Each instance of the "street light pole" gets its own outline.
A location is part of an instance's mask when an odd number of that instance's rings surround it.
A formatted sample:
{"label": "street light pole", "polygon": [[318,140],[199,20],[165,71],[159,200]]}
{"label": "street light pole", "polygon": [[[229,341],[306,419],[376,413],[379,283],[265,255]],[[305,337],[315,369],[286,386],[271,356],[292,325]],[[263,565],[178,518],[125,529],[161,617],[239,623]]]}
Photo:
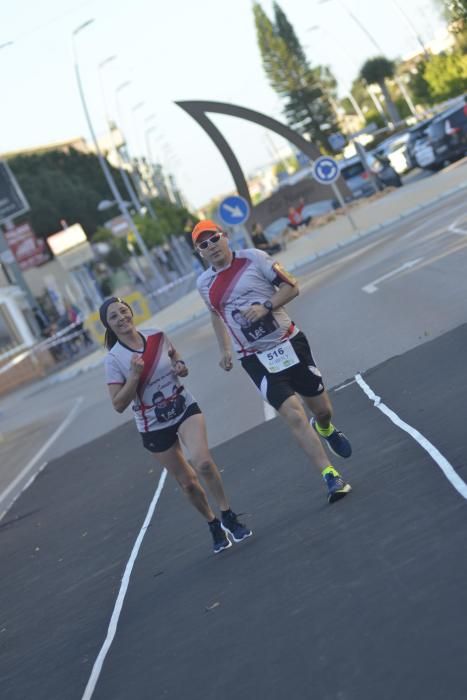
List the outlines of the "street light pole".
{"label": "street light pole", "polygon": [[[111,125],[111,120],[108,111],[106,101],[104,85],[102,74],[103,68],[116,59],[115,55],[105,59],[98,64],[98,70],[101,89],[103,102],[106,115],[106,119],[110,138],[116,154],[119,171],[127,193],[135,210],[139,213],[141,209],[141,205],[133,188],[127,172],[124,166],[124,162],[113,135]],[[122,131],[119,132],[123,135]]]}
{"label": "street light pole", "polygon": [[[153,219],[157,219],[156,214],[150,200],[149,196],[146,195],[145,190],[148,186],[145,177],[141,173],[138,167],[138,162],[136,158],[137,167],[136,168],[136,177],[139,182],[141,194],[145,205],[150,215]],[[133,114],[144,106],[145,102],[140,100],[132,109]],[[135,119],[133,122],[133,130],[135,125]]]}
{"label": "street light pole", "polygon": [[100,149],[90,116],[85,97],[80,75],[76,45],[76,36],[87,27],[95,21],[91,19],[78,26],[72,33],[72,45],[75,73],[78,89],[84,113],[100,165],[108,185],[121,213],[135,237],[139,247],[146,260],[155,280],[158,280],[158,271],[144,242],[128,211],[127,205],[122,198],[106,161]]}

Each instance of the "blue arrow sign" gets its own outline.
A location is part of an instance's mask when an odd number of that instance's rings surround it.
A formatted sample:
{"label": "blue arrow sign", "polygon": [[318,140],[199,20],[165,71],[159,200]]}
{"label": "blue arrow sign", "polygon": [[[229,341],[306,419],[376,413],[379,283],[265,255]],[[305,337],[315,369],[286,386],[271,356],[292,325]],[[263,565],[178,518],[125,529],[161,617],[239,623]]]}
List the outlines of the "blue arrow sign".
{"label": "blue arrow sign", "polygon": [[223,223],[229,225],[239,225],[248,220],[250,213],[250,208],[247,200],[240,196],[229,196],[222,201],[218,209],[219,216]]}
{"label": "blue arrow sign", "polygon": [[339,178],[340,173],[337,161],[329,156],[320,156],[314,163],[312,169],[312,173],[315,180],[322,184],[332,184]]}

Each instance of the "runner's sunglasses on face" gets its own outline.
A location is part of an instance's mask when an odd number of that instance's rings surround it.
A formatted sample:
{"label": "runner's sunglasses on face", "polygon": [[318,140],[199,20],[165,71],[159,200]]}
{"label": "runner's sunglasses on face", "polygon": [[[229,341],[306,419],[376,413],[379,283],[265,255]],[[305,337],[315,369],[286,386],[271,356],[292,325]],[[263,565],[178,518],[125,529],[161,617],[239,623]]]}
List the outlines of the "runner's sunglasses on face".
{"label": "runner's sunglasses on face", "polygon": [[222,232],[216,232],[211,236],[203,241],[197,244],[197,247],[202,250],[203,250],[207,249],[210,244],[215,244],[222,238],[223,234]]}

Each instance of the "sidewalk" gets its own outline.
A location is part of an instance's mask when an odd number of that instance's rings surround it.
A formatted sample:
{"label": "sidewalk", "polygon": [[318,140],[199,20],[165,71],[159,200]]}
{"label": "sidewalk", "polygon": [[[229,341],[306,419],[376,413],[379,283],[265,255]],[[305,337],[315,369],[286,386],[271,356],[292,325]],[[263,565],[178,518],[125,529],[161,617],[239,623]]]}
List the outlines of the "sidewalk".
{"label": "sidewalk", "polygon": [[[339,246],[343,246],[353,241],[358,236],[364,236],[393,223],[453,192],[467,187],[467,157],[432,176],[406,185],[374,201],[362,200],[351,208],[350,212],[359,231],[354,231],[346,215],[339,215],[332,221],[303,235],[289,243],[286,250],[275,256],[288,270],[293,271],[312,261],[316,257],[323,255]],[[208,312],[196,288],[174,303],[160,311],[141,326],[148,328],[155,326],[171,332],[197,318],[207,315]],[[53,375],[48,380],[49,384],[69,379],[100,364],[107,353],[104,349],[98,349],[72,366]]]}

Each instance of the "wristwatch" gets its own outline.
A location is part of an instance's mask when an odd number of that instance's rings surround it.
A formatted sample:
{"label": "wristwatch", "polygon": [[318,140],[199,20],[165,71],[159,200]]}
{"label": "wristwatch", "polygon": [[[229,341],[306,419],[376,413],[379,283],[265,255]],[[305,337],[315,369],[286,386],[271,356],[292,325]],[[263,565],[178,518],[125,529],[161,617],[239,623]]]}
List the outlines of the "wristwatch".
{"label": "wristwatch", "polygon": [[271,301],[269,300],[265,300],[267,301],[263,302],[263,305],[269,313],[273,311],[273,306]]}

